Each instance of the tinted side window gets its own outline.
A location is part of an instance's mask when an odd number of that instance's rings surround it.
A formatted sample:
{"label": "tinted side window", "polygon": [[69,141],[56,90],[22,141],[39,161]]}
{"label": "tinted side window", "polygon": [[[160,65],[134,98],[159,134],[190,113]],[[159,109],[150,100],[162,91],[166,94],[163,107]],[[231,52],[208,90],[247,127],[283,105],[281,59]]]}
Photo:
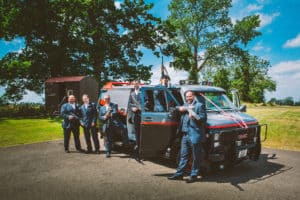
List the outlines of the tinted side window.
{"label": "tinted side window", "polygon": [[170,90],[172,94],[176,99],[179,103],[181,105],[183,105],[184,101],[182,97],[179,89],[170,89]]}
{"label": "tinted side window", "polygon": [[145,90],[144,96],[145,102],[145,103],[144,107],[146,112],[167,112],[168,110],[167,104],[165,91],[157,89],[158,90]]}

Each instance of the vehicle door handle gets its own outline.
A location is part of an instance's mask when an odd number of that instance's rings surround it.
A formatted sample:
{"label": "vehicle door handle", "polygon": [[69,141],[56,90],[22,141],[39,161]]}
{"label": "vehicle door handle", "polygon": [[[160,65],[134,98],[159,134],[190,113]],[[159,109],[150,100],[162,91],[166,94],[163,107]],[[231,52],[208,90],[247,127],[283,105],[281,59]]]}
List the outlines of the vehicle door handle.
{"label": "vehicle door handle", "polygon": [[153,121],[153,118],[151,117],[145,117],[144,121]]}

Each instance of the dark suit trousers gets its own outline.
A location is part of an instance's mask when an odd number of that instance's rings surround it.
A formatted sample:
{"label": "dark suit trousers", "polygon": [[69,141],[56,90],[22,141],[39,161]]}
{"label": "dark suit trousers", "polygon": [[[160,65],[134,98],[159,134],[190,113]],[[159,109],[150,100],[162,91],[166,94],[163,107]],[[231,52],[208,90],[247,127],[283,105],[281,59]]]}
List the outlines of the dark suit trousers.
{"label": "dark suit trousers", "polygon": [[79,136],[79,125],[78,127],[76,126],[77,127],[64,128],[64,146],[65,150],[69,150],[69,144],[71,132],[73,133],[74,141],[76,149],[79,150],[81,149],[81,146]]}
{"label": "dark suit trousers", "polygon": [[96,126],[92,127],[86,127],[82,128],[84,129],[84,134],[87,146],[87,150],[90,151],[92,151],[91,139],[91,135],[93,140],[94,146],[96,151],[99,150],[100,147],[99,142],[97,130]]}
{"label": "dark suit trousers", "polygon": [[139,150],[140,142],[140,130],[141,118],[140,114],[134,114],[134,126],[136,139],[136,143],[138,147]]}
{"label": "dark suit trousers", "polygon": [[200,169],[200,159],[202,146],[201,142],[194,144],[192,143],[190,138],[188,134],[184,134],[181,141],[180,161],[180,162],[178,166],[176,174],[179,175],[183,175],[186,168],[188,164],[189,158],[192,157],[192,167],[190,176],[195,176],[199,175]]}
{"label": "dark suit trousers", "polygon": [[112,139],[113,134],[114,130],[115,129],[111,126],[113,125],[109,126],[110,127],[106,129],[105,136],[106,134],[105,148],[107,153],[111,153]]}

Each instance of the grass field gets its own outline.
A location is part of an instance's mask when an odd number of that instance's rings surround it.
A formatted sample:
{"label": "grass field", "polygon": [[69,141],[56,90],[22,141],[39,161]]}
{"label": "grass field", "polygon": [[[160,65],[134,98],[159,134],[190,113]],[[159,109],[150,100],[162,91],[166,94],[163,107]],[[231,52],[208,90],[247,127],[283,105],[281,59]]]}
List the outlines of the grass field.
{"label": "grass field", "polygon": [[263,144],[264,147],[270,147],[274,148],[281,149],[295,150],[300,151],[300,107],[280,106],[249,106],[247,113],[257,118],[261,124],[268,123],[268,138]]}
{"label": "grass field", "polygon": [[49,119],[0,119],[0,145],[1,147],[21,144],[25,144],[45,141],[63,138],[63,135],[60,121],[57,121]]}
{"label": "grass field", "polygon": [[[247,113],[257,118],[261,124],[268,123],[268,139],[263,144],[264,147],[269,147],[281,149],[295,150],[300,151],[300,107],[276,106],[260,106],[248,105]],[[48,119],[0,119],[0,146],[7,146],[45,141],[63,138],[62,130],[60,121]]]}

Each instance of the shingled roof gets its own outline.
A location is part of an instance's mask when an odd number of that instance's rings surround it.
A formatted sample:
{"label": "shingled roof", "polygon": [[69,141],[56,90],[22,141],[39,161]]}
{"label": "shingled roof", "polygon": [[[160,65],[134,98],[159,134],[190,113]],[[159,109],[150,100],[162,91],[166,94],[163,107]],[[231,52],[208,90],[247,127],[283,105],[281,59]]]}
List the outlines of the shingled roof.
{"label": "shingled roof", "polygon": [[85,76],[68,76],[64,77],[56,77],[50,78],[45,81],[47,83],[53,83],[68,82],[78,82],[82,80]]}

